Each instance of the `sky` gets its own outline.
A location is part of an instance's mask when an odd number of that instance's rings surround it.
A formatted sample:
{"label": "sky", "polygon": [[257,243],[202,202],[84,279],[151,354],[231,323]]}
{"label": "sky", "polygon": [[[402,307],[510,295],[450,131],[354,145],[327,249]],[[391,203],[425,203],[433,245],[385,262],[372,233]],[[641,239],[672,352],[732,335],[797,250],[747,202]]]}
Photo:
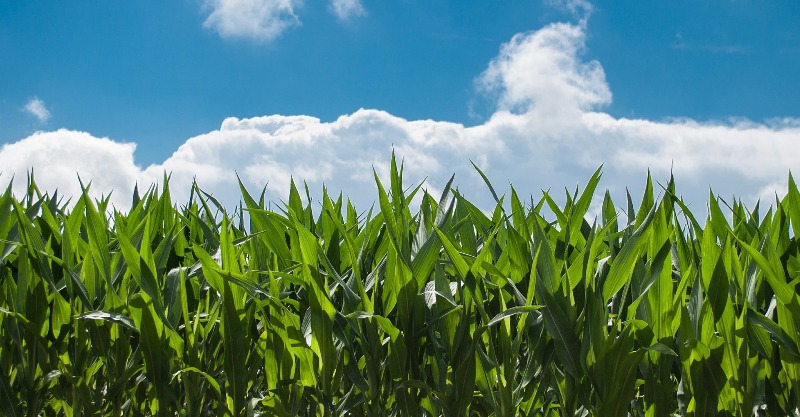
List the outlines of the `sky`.
{"label": "sky", "polygon": [[602,164],[602,186],[616,195],[640,191],[649,169],[657,183],[675,175],[679,191],[693,205],[704,208],[710,189],[728,200],[733,194],[749,204],[785,193],[789,170],[800,170],[800,3],[726,0],[656,2],[561,0],[189,0],[120,2],[90,1],[0,0],[0,182],[20,192],[31,167],[40,187],[73,195],[79,192],[78,178],[92,182],[92,192],[112,195],[113,204],[125,209],[135,184],[144,189],[170,173],[173,196],[181,204],[195,178],[203,189],[233,205],[238,201],[237,175],[255,193],[266,185],[271,200],[285,199],[290,178],[346,195],[363,206],[376,196],[373,169],[385,179],[393,150],[404,163],[407,184],[423,183],[435,195],[453,174],[463,195],[489,205],[491,196],[470,163],[476,162],[501,191],[511,182],[520,194],[538,197],[544,188],[558,195],[583,183]]}

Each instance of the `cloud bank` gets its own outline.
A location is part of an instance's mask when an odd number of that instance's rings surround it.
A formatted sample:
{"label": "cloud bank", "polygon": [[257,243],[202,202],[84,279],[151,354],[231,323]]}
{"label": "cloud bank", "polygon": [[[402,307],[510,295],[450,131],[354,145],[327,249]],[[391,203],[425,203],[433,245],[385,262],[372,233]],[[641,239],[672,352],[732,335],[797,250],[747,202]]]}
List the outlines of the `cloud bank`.
{"label": "cloud bank", "polygon": [[435,194],[453,173],[463,194],[489,205],[492,199],[469,160],[480,166],[500,191],[510,181],[521,194],[539,195],[539,190],[551,188],[555,196],[584,182],[599,165],[604,164],[602,186],[620,196],[628,186],[634,194],[642,188],[648,168],[656,180],[664,181],[673,171],[681,193],[698,208],[705,205],[709,187],[726,198],[734,194],[749,203],[785,192],[787,174],[800,154],[800,119],[783,119],[760,123],[744,120],[701,122],[689,119],[653,120],[618,118],[602,111],[613,99],[600,62],[584,60],[586,24],[553,23],[539,30],[514,36],[476,79],[477,87],[496,100],[496,109],[484,123],[474,126],[431,120],[407,120],[379,110],[362,109],[327,123],[313,117],[274,115],[242,119],[232,117],[223,121],[219,129],[187,139],[166,161],[146,167],[135,165],[135,145],[68,130],[39,133],[0,148],[1,184],[16,175],[15,190],[22,193],[26,170],[35,166],[37,181],[42,188],[75,194],[77,190],[76,172],[85,181],[92,179],[94,193],[114,193],[113,203],[125,208],[134,184],[153,184],[169,171],[175,202],[185,202],[191,181],[196,178],[201,187],[231,205],[239,201],[237,174],[249,189],[256,192],[266,185],[271,200],[286,199],[290,177],[307,182],[312,190],[321,190],[323,183],[333,194],[342,191],[364,209],[375,199],[373,168],[386,179],[392,149],[405,161],[406,179],[410,185],[422,181]]}

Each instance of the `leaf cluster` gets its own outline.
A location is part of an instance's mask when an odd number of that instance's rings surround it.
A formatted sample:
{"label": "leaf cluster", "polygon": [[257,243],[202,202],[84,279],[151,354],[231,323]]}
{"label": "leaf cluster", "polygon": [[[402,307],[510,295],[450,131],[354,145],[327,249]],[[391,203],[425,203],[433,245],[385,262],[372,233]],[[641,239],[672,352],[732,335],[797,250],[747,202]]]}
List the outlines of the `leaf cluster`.
{"label": "leaf cluster", "polygon": [[[242,202],[232,213],[194,184],[189,203],[179,208],[171,203],[167,177],[162,188],[133,193],[132,208],[124,213],[109,207],[108,199],[90,199],[88,186],[74,204],[41,192],[31,177],[27,194],[18,199],[8,189],[0,195],[0,411],[3,415],[306,416],[541,416],[796,415],[800,401],[800,246],[800,194],[790,174],[788,194],[763,214],[735,200],[729,206],[711,193],[706,218],[701,224],[677,195],[672,179],[656,190],[649,176],[638,209],[628,194],[624,208],[618,209],[608,192],[596,198],[599,168],[583,190],[567,191],[561,205],[546,191],[538,201],[522,202],[514,188],[500,197],[479,169],[497,203],[491,211],[475,206],[449,182],[438,200],[419,187],[404,189],[401,166],[393,159],[389,184],[376,177],[378,205],[362,213],[347,200],[324,193],[319,204],[292,183],[288,200],[277,210],[241,186]],[[588,210],[602,202],[594,220]],[[411,200],[422,202],[412,213]]]}

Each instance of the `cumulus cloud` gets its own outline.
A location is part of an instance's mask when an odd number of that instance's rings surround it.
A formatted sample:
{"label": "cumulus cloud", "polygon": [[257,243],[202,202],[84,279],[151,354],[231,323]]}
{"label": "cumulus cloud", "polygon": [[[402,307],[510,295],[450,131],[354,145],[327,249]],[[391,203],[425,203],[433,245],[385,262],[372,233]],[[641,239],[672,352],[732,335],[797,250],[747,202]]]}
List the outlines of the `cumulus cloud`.
{"label": "cumulus cloud", "polygon": [[263,41],[270,41],[278,37],[286,30],[293,26],[299,25],[300,21],[295,12],[298,7],[302,5],[302,0],[205,0],[205,6],[212,11],[204,23],[206,27],[215,29],[222,37],[239,38],[248,38]]}
{"label": "cumulus cloud", "polygon": [[361,1],[362,0],[331,0],[330,5],[332,12],[341,20],[348,20],[354,17],[366,15],[366,12]]}
{"label": "cumulus cloud", "polygon": [[1,182],[37,166],[37,178],[45,188],[75,192],[75,171],[85,179],[94,178],[94,192],[115,191],[115,203],[124,208],[134,183],[149,184],[160,179],[164,172],[171,172],[173,195],[179,203],[188,198],[189,185],[195,177],[200,186],[231,205],[238,201],[237,174],[251,190],[259,190],[266,184],[273,202],[287,198],[289,179],[308,182],[311,190],[321,190],[323,184],[335,194],[341,190],[363,208],[374,201],[375,191],[372,169],[386,179],[392,149],[404,160],[408,185],[426,180],[426,187],[435,192],[455,172],[461,192],[483,204],[491,204],[491,197],[468,161],[476,162],[500,189],[511,181],[520,193],[537,195],[539,190],[551,188],[556,197],[564,187],[571,189],[584,182],[600,164],[604,164],[603,186],[619,197],[628,186],[634,194],[641,189],[648,168],[656,180],[666,180],[672,171],[685,198],[703,207],[710,187],[723,196],[735,195],[750,202],[785,192],[787,174],[800,152],[800,120],[788,118],[760,123],[744,120],[701,122],[685,118],[661,121],[618,118],[602,111],[612,98],[601,64],[583,58],[586,25],[558,23],[512,38],[476,80],[479,87],[496,98],[498,107],[484,123],[474,126],[431,120],[406,120],[383,111],[362,109],[327,123],[311,116],[272,116],[224,119],[219,129],[188,139],[166,161],[143,168],[133,163],[135,146],[68,130],[36,134],[0,149]]}
{"label": "cumulus cloud", "polygon": [[24,110],[30,114],[34,116],[41,122],[46,122],[51,116],[50,112],[46,107],[44,101],[36,97],[34,97],[25,105]]}
{"label": "cumulus cloud", "polygon": [[499,56],[494,59],[478,80],[480,88],[498,95],[499,109],[524,113],[535,119],[540,128],[560,134],[563,128],[574,126],[582,113],[611,103],[612,96],[602,66],[596,61],[585,62],[581,60],[585,39],[584,26],[561,23],[556,23],[534,32],[516,35],[502,47]]}
{"label": "cumulus cloud", "polygon": [[[141,170],[134,163],[135,144],[115,142],[107,138],[98,138],[84,132],[61,129],[53,132],[38,132],[15,143],[3,145],[0,149],[0,180],[6,183],[14,176],[14,190],[18,193],[24,193],[26,175],[33,169],[36,181],[40,188],[50,191],[58,189],[62,195],[78,196],[81,192],[78,177],[86,184],[91,183],[91,191],[97,195],[107,195],[114,191],[114,197],[128,199],[136,181],[145,178]],[[157,178],[147,178],[148,184]]]}

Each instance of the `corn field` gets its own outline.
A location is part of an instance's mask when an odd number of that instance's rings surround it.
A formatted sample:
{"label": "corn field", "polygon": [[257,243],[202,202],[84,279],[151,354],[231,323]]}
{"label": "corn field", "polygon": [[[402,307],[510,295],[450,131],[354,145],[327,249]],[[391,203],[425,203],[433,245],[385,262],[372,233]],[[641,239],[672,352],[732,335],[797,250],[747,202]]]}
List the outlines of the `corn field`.
{"label": "corn field", "polygon": [[[521,200],[514,188],[500,197],[480,170],[497,206],[476,207],[449,182],[438,199],[421,188],[403,189],[402,170],[392,158],[391,182],[384,185],[376,175],[377,196],[374,208],[360,212],[341,195],[314,201],[292,183],[289,199],[278,208],[241,186],[242,203],[231,212],[195,185],[186,206],[173,206],[167,185],[132,195],[132,208],[124,213],[110,207],[108,198],[91,199],[88,188],[72,202],[41,192],[31,177],[26,195],[15,197],[9,187],[0,197],[0,412],[7,416],[546,416],[725,416],[800,415],[800,296],[800,194],[790,174],[788,195],[764,210],[711,196],[697,219],[677,195],[674,180],[655,187],[649,176],[638,209],[630,197],[619,207],[607,192],[596,198],[600,169],[589,179],[585,188],[554,197],[545,191],[539,199]],[[593,200],[603,202],[595,220],[586,215]]]}

